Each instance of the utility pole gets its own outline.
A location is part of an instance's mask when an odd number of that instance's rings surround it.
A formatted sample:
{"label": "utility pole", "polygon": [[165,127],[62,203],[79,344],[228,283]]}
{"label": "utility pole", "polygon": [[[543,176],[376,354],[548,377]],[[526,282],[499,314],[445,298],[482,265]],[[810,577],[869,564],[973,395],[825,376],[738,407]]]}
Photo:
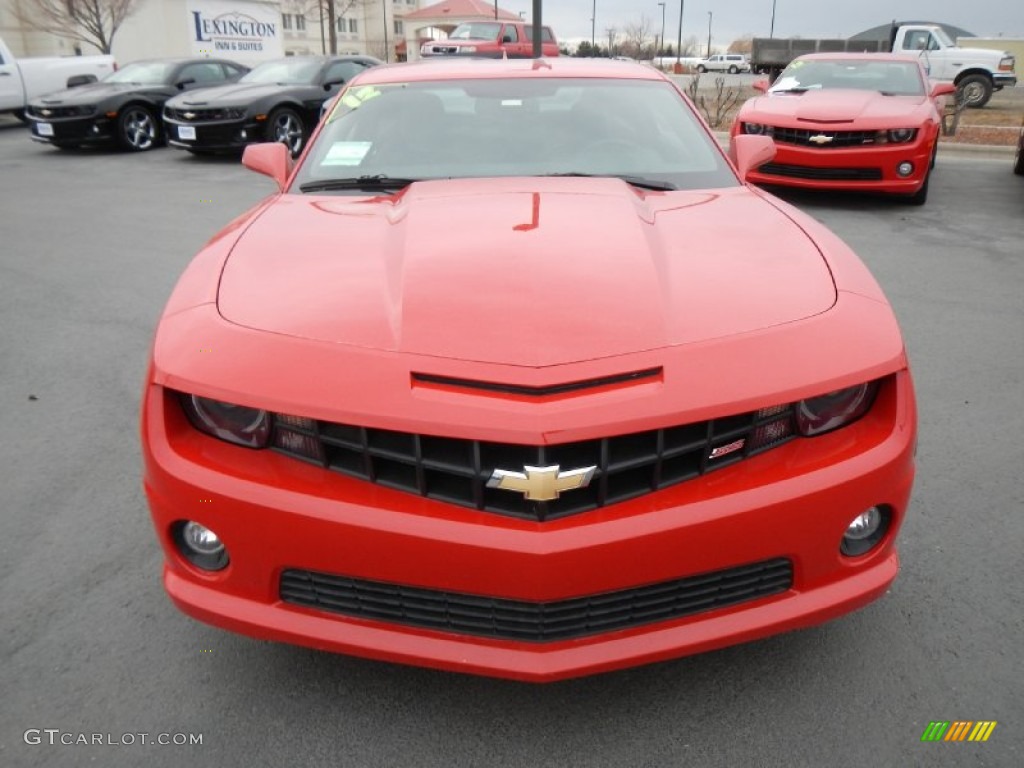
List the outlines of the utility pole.
{"label": "utility pole", "polygon": [[542,0],[533,0],[532,7],[533,43],[532,58],[541,58],[543,53],[542,42],[543,21],[542,20]]}
{"label": "utility pole", "polygon": [[592,5],[592,18],[591,16],[592,30],[591,44],[592,52],[596,45],[596,39],[595,35],[596,27],[596,0],[593,0]]}
{"label": "utility pole", "polygon": [[384,46],[385,62],[390,62],[388,37],[387,18],[387,0],[382,0],[383,23],[384,41]]}
{"label": "utility pole", "polygon": [[655,51],[655,58],[660,57],[664,48],[665,22],[665,18],[666,2],[659,2],[658,4],[661,8],[662,16],[662,20],[660,42],[658,50]]}
{"label": "utility pole", "polygon": [[677,49],[677,65],[681,65],[681,52],[682,30],[682,25],[685,0],[680,0],[680,8],[678,26]]}
{"label": "utility pole", "polygon": [[614,43],[617,31],[615,27],[605,28],[608,36],[608,55],[611,59],[614,55]]}
{"label": "utility pole", "polygon": [[710,58],[711,54],[711,35],[713,12],[708,10],[709,21],[708,30],[707,53],[707,58]]}
{"label": "utility pole", "polygon": [[770,33],[770,38],[773,38],[774,32],[774,27],[776,11],[776,0],[773,0],[772,5],[772,11]]}

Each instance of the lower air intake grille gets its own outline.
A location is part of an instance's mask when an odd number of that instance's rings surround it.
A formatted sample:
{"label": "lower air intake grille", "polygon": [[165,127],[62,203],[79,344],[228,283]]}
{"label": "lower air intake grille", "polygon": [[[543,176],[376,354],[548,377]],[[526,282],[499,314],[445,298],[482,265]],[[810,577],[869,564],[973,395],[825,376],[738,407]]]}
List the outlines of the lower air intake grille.
{"label": "lower air intake grille", "polygon": [[363,619],[497,639],[544,643],[593,635],[675,619],[782,593],[793,586],[792,561],[780,558],[690,577],[612,592],[550,602],[531,602],[440,591],[297,570],[284,571],[279,587],[282,601]]}
{"label": "lower air intake grille", "polygon": [[862,167],[818,167],[769,163],[758,167],[757,172],[762,174],[814,180],[855,181],[873,181],[882,179],[882,172],[880,168]]}

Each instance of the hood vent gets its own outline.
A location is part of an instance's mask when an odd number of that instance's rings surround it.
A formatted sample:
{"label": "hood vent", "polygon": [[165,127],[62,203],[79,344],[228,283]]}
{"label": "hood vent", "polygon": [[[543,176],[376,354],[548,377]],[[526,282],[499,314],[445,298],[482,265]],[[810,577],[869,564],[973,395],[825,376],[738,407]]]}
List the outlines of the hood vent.
{"label": "hood vent", "polygon": [[622,386],[654,380],[661,381],[663,370],[661,366],[632,372],[610,375],[592,379],[542,386],[533,386],[474,380],[447,376],[412,372],[413,386],[427,386],[440,389],[472,390],[501,395],[513,395],[536,398],[564,395],[584,390]]}

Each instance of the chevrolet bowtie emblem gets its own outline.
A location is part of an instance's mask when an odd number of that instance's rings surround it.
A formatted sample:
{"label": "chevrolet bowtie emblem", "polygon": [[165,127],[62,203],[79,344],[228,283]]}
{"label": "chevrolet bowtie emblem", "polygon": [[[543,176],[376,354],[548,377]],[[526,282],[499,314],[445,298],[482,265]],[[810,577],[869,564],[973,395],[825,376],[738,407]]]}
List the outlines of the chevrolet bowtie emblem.
{"label": "chevrolet bowtie emblem", "polygon": [[834,140],[833,136],[825,134],[818,134],[809,137],[807,141],[820,145],[830,143]]}
{"label": "chevrolet bowtie emblem", "polygon": [[188,120],[190,120],[196,117],[196,113],[189,111],[183,113],[183,117]]}
{"label": "chevrolet bowtie emblem", "polygon": [[45,116],[49,116],[53,112],[51,110],[47,109],[41,109],[41,114]]}
{"label": "chevrolet bowtie emblem", "polygon": [[496,468],[487,483],[488,487],[523,493],[526,499],[532,501],[550,501],[558,498],[561,492],[585,487],[591,482],[597,466],[593,466],[561,472],[558,465],[543,467],[524,466],[524,472],[509,471]]}

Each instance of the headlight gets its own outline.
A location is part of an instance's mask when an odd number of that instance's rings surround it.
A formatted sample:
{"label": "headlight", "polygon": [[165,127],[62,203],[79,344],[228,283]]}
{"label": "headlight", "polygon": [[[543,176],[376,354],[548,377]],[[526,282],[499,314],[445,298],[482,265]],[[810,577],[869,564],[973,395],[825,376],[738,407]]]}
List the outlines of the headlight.
{"label": "headlight", "polygon": [[744,133],[752,135],[766,135],[771,136],[773,133],[773,128],[762,124],[754,123],[743,123],[743,129]]}
{"label": "headlight", "polygon": [[233,404],[194,395],[182,394],[180,400],[187,417],[194,427],[208,434],[238,445],[254,448],[262,448],[267,445],[270,433],[271,419],[267,411]]}
{"label": "headlight", "polygon": [[870,382],[801,401],[796,404],[796,419],[798,432],[804,436],[815,436],[845,426],[864,415],[872,404],[878,389],[877,382]]}
{"label": "headlight", "polygon": [[905,143],[913,140],[916,134],[916,129],[906,128],[901,129],[894,129],[886,132],[886,137],[889,142],[896,143]]}

